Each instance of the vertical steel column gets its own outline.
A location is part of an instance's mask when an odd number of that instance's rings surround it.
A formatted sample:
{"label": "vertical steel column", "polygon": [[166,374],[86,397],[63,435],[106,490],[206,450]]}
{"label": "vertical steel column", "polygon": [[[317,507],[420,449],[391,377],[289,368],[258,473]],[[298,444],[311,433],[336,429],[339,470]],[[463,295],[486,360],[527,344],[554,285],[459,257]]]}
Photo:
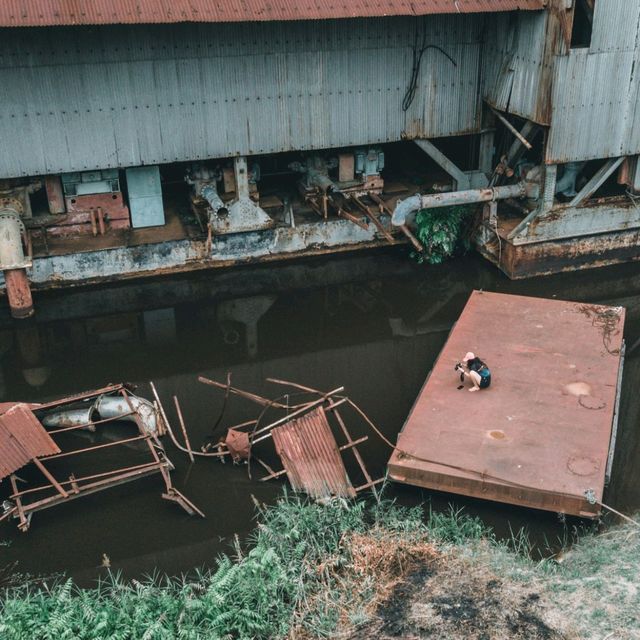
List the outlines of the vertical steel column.
{"label": "vertical steel column", "polygon": [[541,213],[549,210],[553,207],[555,194],[557,171],[557,165],[554,164],[550,165],[545,165],[544,174],[544,183],[541,201],[539,209]]}
{"label": "vertical steel column", "polygon": [[246,157],[239,156],[239,157],[234,158],[234,170],[236,186],[236,197],[238,200],[249,199],[249,184]]}

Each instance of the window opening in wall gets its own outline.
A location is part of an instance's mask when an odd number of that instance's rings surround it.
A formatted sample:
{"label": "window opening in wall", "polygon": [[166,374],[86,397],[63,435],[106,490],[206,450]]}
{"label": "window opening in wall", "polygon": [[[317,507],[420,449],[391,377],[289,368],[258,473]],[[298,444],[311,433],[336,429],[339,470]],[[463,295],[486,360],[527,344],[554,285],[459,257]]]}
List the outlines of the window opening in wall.
{"label": "window opening in wall", "polygon": [[596,0],[575,0],[575,4],[571,43],[571,48],[586,48],[590,47],[593,26],[594,8]]}

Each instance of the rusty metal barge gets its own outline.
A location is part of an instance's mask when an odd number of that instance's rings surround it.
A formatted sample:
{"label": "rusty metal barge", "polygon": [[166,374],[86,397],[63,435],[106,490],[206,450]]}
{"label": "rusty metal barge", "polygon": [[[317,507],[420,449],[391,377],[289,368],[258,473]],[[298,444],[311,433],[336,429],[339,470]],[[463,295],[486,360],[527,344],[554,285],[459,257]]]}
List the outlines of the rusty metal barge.
{"label": "rusty metal barge", "polygon": [[[625,311],[619,308],[474,291],[424,385],[399,436],[396,448],[387,466],[393,481],[442,491],[589,518],[599,515],[605,483],[610,475],[613,458],[624,351],[623,334]],[[472,395],[460,384],[454,365],[471,349],[490,365],[493,379],[490,387]]]}
{"label": "rusty metal barge", "polygon": [[438,0],[363,2],[348,7],[317,0],[301,6],[287,2],[183,0],[167,3],[113,1],[72,3],[18,0],[0,5],[0,141],[0,282],[15,318],[34,313],[32,290],[403,243],[428,252],[429,241],[415,237],[414,218],[419,209],[467,205],[479,216],[474,241],[479,251],[514,279],[637,259],[640,229],[640,114],[637,110],[640,0]]}

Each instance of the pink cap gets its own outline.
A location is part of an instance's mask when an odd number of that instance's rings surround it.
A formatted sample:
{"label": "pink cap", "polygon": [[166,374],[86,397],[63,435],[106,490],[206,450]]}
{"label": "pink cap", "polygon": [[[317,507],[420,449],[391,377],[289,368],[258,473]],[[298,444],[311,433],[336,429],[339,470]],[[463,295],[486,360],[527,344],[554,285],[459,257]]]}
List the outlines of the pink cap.
{"label": "pink cap", "polygon": [[464,356],[463,361],[465,363],[471,360],[475,359],[475,355],[473,352],[469,352]]}

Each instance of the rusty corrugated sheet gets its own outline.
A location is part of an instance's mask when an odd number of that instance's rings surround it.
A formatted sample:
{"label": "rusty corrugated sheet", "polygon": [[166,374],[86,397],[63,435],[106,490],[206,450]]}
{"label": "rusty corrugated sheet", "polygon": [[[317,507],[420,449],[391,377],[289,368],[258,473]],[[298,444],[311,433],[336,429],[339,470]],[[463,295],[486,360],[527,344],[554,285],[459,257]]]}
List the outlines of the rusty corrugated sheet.
{"label": "rusty corrugated sheet", "polygon": [[0,416],[0,480],[27,464],[33,459],[54,454],[61,451],[26,404],[16,404]]}
{"label": "rusty corrugated sheet", "polygon": [[320,407],[299,418],[294,419],[287,423],[272,430],[272,434],[276,450],[281,459],[292,487],[296,491],[304,491],[314,498],[319,498],[334,495],[345,497],[355,497],[355,491],[349,479],[337,446],[326,417],[324,410]]}
{"label": "rusty corrugated sheet", "polygon": [[422,15],[448,13],[471,13],[522,10],[536,10],[544,8],[543,0],[365,0],[356,1],[310,0],[303,3],[293,0],[91,0],[80,2],[76,0],[4,0],[0,5],[0,26],[42,26],[65,25],[199,22],[231,22],[324,19],[402,15]]}

